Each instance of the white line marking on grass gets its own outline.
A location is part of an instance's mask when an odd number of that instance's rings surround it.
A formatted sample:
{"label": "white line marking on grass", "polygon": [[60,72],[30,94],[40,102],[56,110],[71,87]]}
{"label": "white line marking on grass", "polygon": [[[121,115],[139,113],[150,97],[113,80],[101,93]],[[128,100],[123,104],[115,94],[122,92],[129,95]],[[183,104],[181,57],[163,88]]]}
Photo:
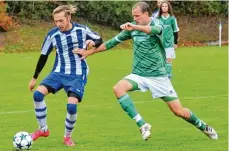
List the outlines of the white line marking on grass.
{"label": "white line marking on grass", "polygon": [[[200,99],[212,98],[219,97],[228,97],[228,95],[222,95],[220,96],[203,96],[189,97],[179,98],[179,100],[181,100],[182,103],[182,100],[187,100]],[[148,101],[137,101],[133,103],[138,104],[139,104],[147,102],[151,102],[152,100]]]}
{"label": "white line marking on grass", "polygon": [[[180,99],[183,100],[198,99],[213,98],[218,97],[228,97],[228,95],[223,95],[219,96],[202,96],[190,97],[186,97]],[[14,111],[4,112],[0,112],[0,115],[12,114],[25,113],[34,112],[34,110],[24,110],[22,111]],[[149,102],[152,102],[152,100],[148,100],[150,101],[136,101],[133,103],[138,104]],[[84,105],[79,108],[89,107],[94,106],[92,107],[97,106],[99,106],[99,104],[97,105]],[[48,110],[59,110],[64,108],[51,108]]]}
{"label": "white line marking on grass", "polygon": [[228,95],[223,95],[219,96],[200,96],[190,97],[186,97],[182,98],[183,100],[196,99],[201,99],[208,98],[221,97],[228,97]]}
{"label": "white line marking on grass", "polygon": [[[14,111],[4,112],[0,112],[0,115],[8,114],[12,114],[23,113],[34,112],[34,110],[24,110],[20,111]],[[86,107],[97,106],[99,105],[85,105],[81,107],[80,108]],[[47,109],[50,110],[59,110],[64,108],[49,108],[51,109]]]}

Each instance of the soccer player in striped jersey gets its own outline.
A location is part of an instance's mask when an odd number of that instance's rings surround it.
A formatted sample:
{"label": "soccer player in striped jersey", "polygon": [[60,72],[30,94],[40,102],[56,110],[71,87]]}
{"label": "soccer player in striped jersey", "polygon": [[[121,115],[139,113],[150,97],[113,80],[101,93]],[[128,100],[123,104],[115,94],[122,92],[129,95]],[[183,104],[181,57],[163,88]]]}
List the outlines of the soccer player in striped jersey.
{"label": "soccer player in striped jersey", "polygon": [[159,14],[159,12],[160,6],[163,0],[157,0],[157,8],[154,12],[153,10],[152,17],[151,15],[152,20],[157,18]]}
{"label": "soccer player in striped jersey", "polygon": [[150,137],[151,133],[151,125],[145,122],[145,121],[138,111],[137,111],[131,98],[127,93],[131,91],[139,90],[143,92],[150,90],[153,98],[161,98],[168,106],[173,113],[177,116],[181,118],[195,126],[212,139],[218,139],[217,133],[209,126],[198,118],[193,112],[186,108],[182,106],[174,89],[167,75],[165,64],[165,51],[160,41],[159,37],[163,31],[163,24],[160,24],[159,20],[152,20],[149,15],[150,13],[150,9],[148,4],[144,2],[138,2],[133,6],[132,11],[134,22],[121,25],[122,32],[117,35],[113,38],[107,41],[95,49],[87,50],[88,51],[74,49],[73,52],[82,55],[82,59],[83,59],[95,53],[102,52],[112,48],[123,41],[128,39],[132,39],[134,44],[133,49],[134,56],[133,58],[132,73],[121,80],[116,84],[113,88],[115,95],[123,110],[127,113],[130,118],[134,120],[140,129],[143,139],[146,140]]}
{"label": "soccer player in striped jersey", "polygon": [[171,80],[172,74],[172,62],[174,58],[175,60],[175,49],[177,48],[178,38],[178,34],[179,30],[175,16],[174,16],[171,4],[167,1],[163,1],[160,6],[159,16],[158,17],[160,21],[164,24],[164,30],[162,38],[163,40],[163,45],[165,49],[166,53],[166,67],[168,74],[168,76]]}
{"label": "soccer player in striped jersey", "polygon": [[46,120],[46,105],[44,99],[45,96],[50,93],[54,94],[63,88],[68,96],[67,109],[67,113],[65,123],[65,132],[63,141],[65,145],[69,146],[73,146],[76,144],[71,140],[72,131],[76,122],[77,116],[77,104],[82,101],[83,96],[84,92],[84,87],[87,81],[88,67],[85,59],[80,59],[80,55],[73,54],[72,50],[75,48],[87,49],[87,46],[92,46],[97,47],[102,44],[102,40],[100,36],[91,31],[88,27],[75,23],[71,21],[71,14],[75,13],[76,7],[69,5],[63,5],[56,8],[52,13],[56,27],[50,30],[47,35],[43,43],[41,54],[37,64],[36,69],[34,75],[29,84],[29,89],[33,90],[35,86],[38,77],[46,62],[51,51],[54,49],[56,50],[56,57],[52,72],[47,76],[43,80],[33,94],[35,111],[36,117],[39,125],[39,129],[30,135],[34,141],[40,137],[45,137],[49,136],[49,131]]}

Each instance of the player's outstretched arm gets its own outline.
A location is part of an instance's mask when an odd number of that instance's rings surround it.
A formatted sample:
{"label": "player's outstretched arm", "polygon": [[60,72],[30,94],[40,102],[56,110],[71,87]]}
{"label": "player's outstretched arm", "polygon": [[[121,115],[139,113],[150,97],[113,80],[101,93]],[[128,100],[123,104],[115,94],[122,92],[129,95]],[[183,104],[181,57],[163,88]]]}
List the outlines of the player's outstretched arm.
{"label": "player's outstretched arm", "polygon": [[126,23],[121,25],[120,28],[123,30],[129,30],[127,31],[138,30],[144,32],[148,34],[151,32],[151,27],[149,26],[136,25],[129,22]]}
{"label": "player's outstretched arm", "polygon": [[98,38],[100,39],[88,40],[86,40],[86,43],[87,47],[96,47],[96,48],[100,46],[103,42],[102,38]]}
{"label": "player's outstretched arm", "polygon": [[138,30],[144,32],[148,34],[159,34],[161,31],[161,27],[156,26],[142,25],[136,25],[128,22],[124,24],[119,27],[123,30],[131,31],[132,30]]}
{"label": "player's outstretched arm", "polygon": [[[122,30],[124,31],[121,32],[117,35],[111,39],[98,46],[97,48],[91,49],[86,51],[83,49],[75,48],[73,51],[73,53],[78,54],[82,56],[81,59],[84,59],[91,55],[95,53],[102,52],[106,50],[112,49],[112,48],[121,43],[121,42],[131,38],[130,33],[129,31]],[[126,26],[125,28],[127,28]],[[94,46],[96,47],[96,45]]]}
{"label": "player's outstretched arm", "polygon": [[95,53],[101,52],[106,50],[105,44],[101,44],[98,48],[94,48],[86,51],[83,49],[75,48],[73,51],[74,54],[80,54],[82,56],[81,59],[85,59],[89,56]]}
{"label": "player's outstretched arm", "polygon": [[146,26],[140,25],[135,25],[133,26],[134,30],[138,30],[146,33],[149,34],[151,33],[151,26],[147,25]]}

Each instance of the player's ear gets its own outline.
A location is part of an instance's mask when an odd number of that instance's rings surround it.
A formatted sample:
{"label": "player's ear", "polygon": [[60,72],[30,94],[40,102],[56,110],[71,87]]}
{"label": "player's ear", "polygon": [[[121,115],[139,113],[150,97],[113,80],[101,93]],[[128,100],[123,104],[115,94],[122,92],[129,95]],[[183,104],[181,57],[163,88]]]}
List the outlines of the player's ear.
{"label": "player's ear", "polygon": [[70,22],[71,20],[71,15],[68,15],[67,18]]}

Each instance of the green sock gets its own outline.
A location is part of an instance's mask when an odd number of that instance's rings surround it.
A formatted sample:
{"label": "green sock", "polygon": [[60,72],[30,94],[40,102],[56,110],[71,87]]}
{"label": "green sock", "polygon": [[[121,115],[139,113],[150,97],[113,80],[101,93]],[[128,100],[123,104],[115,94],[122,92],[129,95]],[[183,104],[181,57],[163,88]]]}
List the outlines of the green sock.
{"label": "green sock", "polygon": [[206,123],[205,123],[198,118],[195,114],[190,111],[190,118],[189,119],[185,119],[185,120],[195,126],[199,129],[203,131],[203,129],[204,131],[206,127]]}
{"label": "green sock", "polygon": [[126,94],[124,95],[118,99],[119,102],[123,110],[127,113],[130,118],[134,119],[139,127],[140,127],[145,124],[145,122],[138,112],[137,111],[134,105],[132,100],[128,94]]}
{"label": "green sock", "polygon": [[172,76],[172,64],[168,63],[166,63],[166,70],[169,78],[173,77]]}

